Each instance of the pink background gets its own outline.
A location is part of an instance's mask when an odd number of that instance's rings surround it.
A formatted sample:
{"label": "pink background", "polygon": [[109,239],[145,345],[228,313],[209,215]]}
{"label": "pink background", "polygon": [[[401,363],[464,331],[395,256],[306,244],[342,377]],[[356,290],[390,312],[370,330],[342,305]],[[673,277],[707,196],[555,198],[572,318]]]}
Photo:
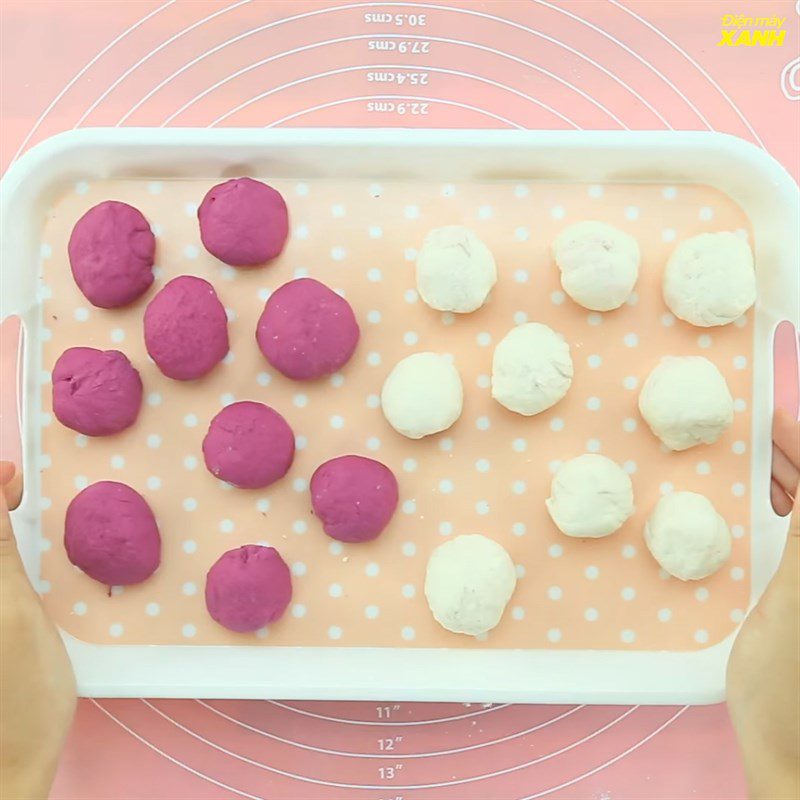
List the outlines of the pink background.
{"label": "pink background", "polygon": [[[762,145],[799,177],[797,75],[785,67],[799,55],[795,2],[657,2],[603,0],[397,3],[172,0],[168,2],[95,0],[6,1],[1,3],[0,160],[4,169],[21,150],[58,131],[86,125],[330,125],[721,130]],[[507,800],[546,796],[574,800],[649,800],[694,797],[715,800],[745,796],[736,747],[724,708],[599,708],[386,704],[82,700],[54,793],[55,798],[90,799],[222,798],[420,800]],[[718,48],[722,15],[732,13],[786,16],[783,47]],[[779,398],[797,410],[794,334],[787,329],[781,356]],[[365,22],[365,13],[426,14],[424,27],[402,16],[401,25]],[[369,110],[369,102],[390,103],[394,95],[416,104],[417,114]],[[370,81],[368,73],[391,71],[409,76],[404,85]],[[370,49],[371,41],[404,42],[401,52]],[[410,74],[429,76],[413,86]]]}

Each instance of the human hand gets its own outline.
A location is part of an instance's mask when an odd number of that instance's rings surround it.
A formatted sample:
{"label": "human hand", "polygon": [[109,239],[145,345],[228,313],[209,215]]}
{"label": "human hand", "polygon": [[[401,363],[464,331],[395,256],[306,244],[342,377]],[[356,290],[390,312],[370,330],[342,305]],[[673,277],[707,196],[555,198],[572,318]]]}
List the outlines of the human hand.
{"label": "human hand", "polygon": [[800,424],[783,409],[779,409],[775,415],[773,426],[771,497],[773,507],[779,515],[785,516],[792,510],[796,489],[800,480]]}
{"label": "human hand", "polygon": [[7,493],[14,490],[14,466],[0,461],[0,796],[5,800],[43,800],[47,797],[56,769],[59,756],[75,710],[76,692],[72,668],[58,631],[48,618],[38,596],[28,581],[15,542],[8,511]]}
{"label": "human hand", "polygon": [[794,505],[788,538],[780,566],[760,601],[745,620],[734,645],[728,665],[727,686],[728,706],[743,754],[751,800],[797,800],[800,796],[800,490],[800,424],[784,411],[776,413],[773,430],[774,450],[772,484],[772,501],[777,512],[785,515]]}

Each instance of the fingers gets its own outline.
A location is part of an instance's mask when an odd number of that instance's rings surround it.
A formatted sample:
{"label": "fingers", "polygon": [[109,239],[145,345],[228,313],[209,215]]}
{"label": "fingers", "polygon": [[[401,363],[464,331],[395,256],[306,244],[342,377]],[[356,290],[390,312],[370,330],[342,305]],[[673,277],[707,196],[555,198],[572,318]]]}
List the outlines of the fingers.
{"label": "fingers", "polygon": [[771,500],[773,508],[778,515],[784,517],[792,511],[792,500],[779,483],[773,478],[771,482],[770,492],[771,496]]}
{"label": "fingers", "polygon": [[0,461],[0,486],[2,486],[5,501],[8,507],[12,510],[16,509],[19,505],[21,500],[23,485],[21,471],[17,471],[13,463],[6,461]]}
{"label": "fingers", "polygon": [[13,479],[15,472],[15,466],[12,462],[4,461],[0,461],[0,485],[4,488]]}
{"label": "fingers", "polygon": [[7,492],[13,481],[15,473],[15,466],[8,462],[0,462],[0,578],[5,578],[11,574],[24,570],[18,553],[8,510]]}
{"label": "fingers", "polygon": [[8,511],[8,504],[6,494],[7,489],[14,477],[15,471],[14,463],[4,461],[0,461],[0,541],[13,540],[13,533],[11,527]]}
{"label": "fingers", "polygon": [[787,609],[786,613],[796,616],[798,605],[800,601],[800,486],[795,490],[796,498],[793,505],[788,535],[781,561],[774,577],[768,589],[775,598],[783,598]]}
{"label": "fingers", "polygon": [[800,475],[800,423],[783,409],[777,409],[773,419],[772,480],[770,490],[773,509],[783,517],[791,511]]}
{"label": "fingers", "polygon": [[795,488],[800,480],[800,470],[779,447],[773,445],[772,474],[772,478],[784,492],[787,495],[791,498],[795,495]]}
{"label": "fingers", "polygon": [[[773,441],[775,445],[795,468],[800,471],[800,422],[784,409],[778,409],[774,415],[773,424]],[[793,484],[790,488],[795,488]]]}
{"label": "fingers", "polygon": [[795,497],[790,525],[789,535],[791,539],[800,540],[800,485],[798,485],[795,491]]}

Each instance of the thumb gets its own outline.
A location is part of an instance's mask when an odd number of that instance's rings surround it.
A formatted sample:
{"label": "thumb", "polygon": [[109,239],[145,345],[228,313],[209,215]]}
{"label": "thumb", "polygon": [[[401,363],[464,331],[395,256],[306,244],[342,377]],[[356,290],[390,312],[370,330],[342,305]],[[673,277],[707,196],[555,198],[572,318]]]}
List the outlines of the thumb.
{"label": "thumb", "polygon": [[32,599],[39,599],[29,580],[17,548],[9,514],[8,494],[14,492],[15,466],[11,463],[0,460],[0,599],[4,604],[10,601],[24,603]]}
{"label": "thumb", "polygon": [[13,463],[0,460],[0,578],[8,577],[13,573],[22,570],[22,563],[17,548],[9,514],[7,495],[15,475],[15,468]]}
{"label": "thumb", "polygon": [[800,584],[800,484],[796,492],[790,522],[787,540],[781,562],[776,576],[782,581],[788,581],[796,585]]}
{"label": "thumb", "polygon": [[0,461],[0,485],[3,489],[3,494],[5,494],[6,486],[12,482],[16,472],[15,466],[13,462],[5,461]]}

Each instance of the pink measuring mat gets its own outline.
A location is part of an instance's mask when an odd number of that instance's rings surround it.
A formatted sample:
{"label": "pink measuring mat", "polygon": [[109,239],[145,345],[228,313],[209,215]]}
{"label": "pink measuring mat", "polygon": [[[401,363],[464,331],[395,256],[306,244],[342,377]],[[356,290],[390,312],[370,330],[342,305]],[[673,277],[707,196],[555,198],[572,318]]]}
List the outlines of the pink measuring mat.
{"label": "pink measuring mat", "polygon": [[[768,13],[786,18],[786,44],[769,48],[717,48],[723,16],[734,11],[726,0],[672,3],[503,1],[371,4],[272,0],[268,2],[39,2],[8,0],[2,7],[2,163],[52,132],[88,125],[268,125],[290,116],[289,125],[331,125],[650,129],[716,129],[762,144],[797,177],[800,173],[796,116],[798,35],[795,2],[771,2]],[[678,796],[725,800],[746,796],[738,755],[723,706],[693,709],[510,707],[483,709],[421,704],[211,703],[83,700],[53,796],[65,800],[163,800],[232,800],[243,797],[277,800],[450,800],[516,800],[532,796],[563,800],[673,800]],[[778,398],[797,407],[796,335],[785,328],[780,336]],[[403,86],[382,76],[407,75]],[[718,756],[706,758],[710,741]]]}

